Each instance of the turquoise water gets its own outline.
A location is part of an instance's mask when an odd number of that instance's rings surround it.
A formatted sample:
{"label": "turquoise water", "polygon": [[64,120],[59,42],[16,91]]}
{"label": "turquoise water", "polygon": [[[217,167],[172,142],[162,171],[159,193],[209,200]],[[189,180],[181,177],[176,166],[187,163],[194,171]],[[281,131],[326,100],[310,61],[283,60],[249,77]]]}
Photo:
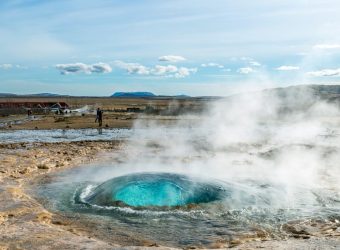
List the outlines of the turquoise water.
{"label": "turquoise water", "polygon": [[114,194],[113,199],[121,201],[130,206],[174,206],[183,205],[186,203],[185,198],[183,194],[183,190],[178,186],[171,182],[165,181],[149,181],[147,182],[138,182],[129,184],[120,189]]}
{"label": "turquoise water", "polygon": [[[258,233],[265,232],[274,237],[285,237],[288,232],[282,231],[282,225],[289,221],[309,220],[315,218],[320,220],[339,219],[339,202],[331,195],[329,199],[321,193],[302,190],[293,208],[281,207],[271,203],[271,197],[284,197],[286,191],[281,187],[262,182],[244,181],[241,185],[209,179],[203,179],[192,176],[170,173],[134,173],[113,178],[101,183],[86,180],[82,178],[93,178],[92,174],[79,174],[79,169],[74,169],[53,177],[53,181],[41,184],[36,191],[39,197],[46,207],[82,224],[96,232],[98,237],[128,245],[145,239],[154,241],[161,245],[177,247],[192,246],[210,247],[215,242],[228,241],[242,237],[256,238]],[[306,204],[306,200],[314,199],[314,201]]]}
{"label": "turquoise water", "polygon": [[85,198],[85,202],[89,204],[101,206],[114,206],[119,205],[137,207],[156,207],[169,206],[167,207],[181,206],[189,204],[207,203],[223,199],[229,194],[222,186],[217,183],[206,182],[204,181],[178,174],[162,173],[138,173],[117,177],[109,180],[96,187],[90,195]]}

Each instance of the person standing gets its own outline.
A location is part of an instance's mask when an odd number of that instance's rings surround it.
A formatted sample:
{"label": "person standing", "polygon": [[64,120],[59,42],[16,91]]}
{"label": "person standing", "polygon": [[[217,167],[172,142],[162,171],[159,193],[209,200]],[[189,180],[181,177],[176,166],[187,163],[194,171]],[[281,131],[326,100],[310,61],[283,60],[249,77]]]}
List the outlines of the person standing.
{"label": "person standing", "polygon": [[96,115],[95,124],[99,119],[99,113],[101,112],[100,108],[97,108]]}
{"label": "person standing", "polygon": [[101,110],[99,110],[98,117],[99,127],[103,126],[102,125],[102,121],[103,111]]}

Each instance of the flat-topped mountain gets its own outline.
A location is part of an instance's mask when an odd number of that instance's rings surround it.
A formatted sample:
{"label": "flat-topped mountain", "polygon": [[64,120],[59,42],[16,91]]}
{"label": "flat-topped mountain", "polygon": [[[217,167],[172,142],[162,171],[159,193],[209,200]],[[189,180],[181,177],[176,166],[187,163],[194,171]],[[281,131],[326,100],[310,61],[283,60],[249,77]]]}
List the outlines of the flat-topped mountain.
{"label": "flat-topped mountain", "polygon": [[116,92],[110,97],[155,97],[156,95],[150,92]]}

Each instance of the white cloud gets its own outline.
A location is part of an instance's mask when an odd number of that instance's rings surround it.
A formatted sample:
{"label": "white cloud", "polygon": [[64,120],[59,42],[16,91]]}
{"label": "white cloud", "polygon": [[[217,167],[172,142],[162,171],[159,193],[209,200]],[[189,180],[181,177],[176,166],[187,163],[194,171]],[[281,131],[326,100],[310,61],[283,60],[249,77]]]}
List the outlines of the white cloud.
{"label": "white cloud", "polygon": [[238,71],[239,73],[244,74],[249,74],[255,72],[255,70],[253,68],[249,67],[242,67],[244,68],[240,68]]}
{"label": "white cloud", "polygon": [[162,56],[157,59],[160,61],[173,62],[173,63],[177,62],[184,61],[187,59],[182,56],[170,55],[164,55],[166,56]]}
{"label": "white cloud", "polygon": [[261,63],[258,62],[254,59],[250,57],[241,57],[240,59],[243,61],[247,62],[249,65],[257,67],[261,66]]}
{"label": "white cloud", "polygon": [[11,68],[14,66],[11,64],[0,64],[0,69],[5,69],[6,70]]}
{"label": "white cloud", "polygon": [[138,63],[128,63],[121,61],[115,61],[115,65],[119,67],[120,68],[124,69],[130,74],[148,75],[150,74],[150,70],[149,68]]}
{"label": "white cloud", "polygon": [[317,77],[325,77],[336,76],[340,76],[340,68],[336,69],[323,69],[323,70],[307,72],[307,75]]}
{"label": "white cloud", "polygon": [[276,70],[283,71],[290,71],[297,70],[301,69],[297,66],[283,65],[281,66],[276,68]]}
{"label": "white cloud", "polygon": [[340,44],[316,44],[318,45],[314,45],[313,48],[316,49],[340,49]]}
{"label": "white cloud", "polygon": [[28,69],[28,66],[25,66],[17,64],[14,66],[19,69]]}
{"label": "white cloud", "polygon": [[21,69],[28,69],[28,67],[26,66],[21,65],[17,64],[16,65],[8,64],[0,64],[0,69],[2,69],[6,70],[14,68]]}
{"label": "white cloud", "polygon": [[197,72],[197,68],[190,68],[182,67],[178,68],[177,66],[173,65],[156,65],[153,67],[148,67],[138,63],[128,63],[121,61],[115,61],[114,64],[118,67],[127,70],[128,74],[150,75],[159,76],[170,77],[181,78],[189,76],[191,73],[195,73]]}
{"label": "white cloud", "polygon": [[112,70],[111,66],[109,64],[105,63],[95,63],[97,64],[92,64],[91,67],[91,72],[94,73],[110,73]]}
{"label": "white cloud", "polygon": [[152,69],[152,73],[156,75],[162,75],[170,73],[174,73],[178,71],[178,68],[176,66],[172,65],[164,66],[161,65],[157,65]]}
{"label": "white cloud", "polygon": [[197,72],[197,68],[188,68],[182,67],[180,68],[179,68],[175,75],[174,76],[174,77],[179,78],[183,78],[188,76],[192,73],[196,73]]}
{"label": "white cloud", "polygon": [[56,67],[60,72],[62,74],[82,73],[90,74],[93,73],[108,73],[112,71],[112,69],[110,65],[105,63],[98,63],[90,65],[82,63],[75,63],[71,64],[57,64]]}
{"label": "white cloud", "polygon": [[256,61],[249,61],[249,63],[250,65],[258,67],[262,65],[258,62]]}
{"label": "white cloud", "polygon": [[222,68],[220,69],[224,68],[224,66],[218,63],[211,62],[206,64],[201,64],[201,67],[213,67]]}

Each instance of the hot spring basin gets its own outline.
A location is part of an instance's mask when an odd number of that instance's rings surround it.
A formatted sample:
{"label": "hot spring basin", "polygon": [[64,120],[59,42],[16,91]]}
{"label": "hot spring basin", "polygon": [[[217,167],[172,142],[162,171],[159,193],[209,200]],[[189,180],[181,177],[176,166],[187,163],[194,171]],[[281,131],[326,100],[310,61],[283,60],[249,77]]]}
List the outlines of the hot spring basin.
{"label": "hot spring basin", "polygon": [[184,175],[164,173],[138,173],[118,177],[108,180],[97,187],[84,199],[86,203],[102,206],[131,206],[136,207],[159,206],[182,206],[188,204],[206,203],[222,199],[226,194],[222,186],[215,183],[207,182],[189,177]]}

